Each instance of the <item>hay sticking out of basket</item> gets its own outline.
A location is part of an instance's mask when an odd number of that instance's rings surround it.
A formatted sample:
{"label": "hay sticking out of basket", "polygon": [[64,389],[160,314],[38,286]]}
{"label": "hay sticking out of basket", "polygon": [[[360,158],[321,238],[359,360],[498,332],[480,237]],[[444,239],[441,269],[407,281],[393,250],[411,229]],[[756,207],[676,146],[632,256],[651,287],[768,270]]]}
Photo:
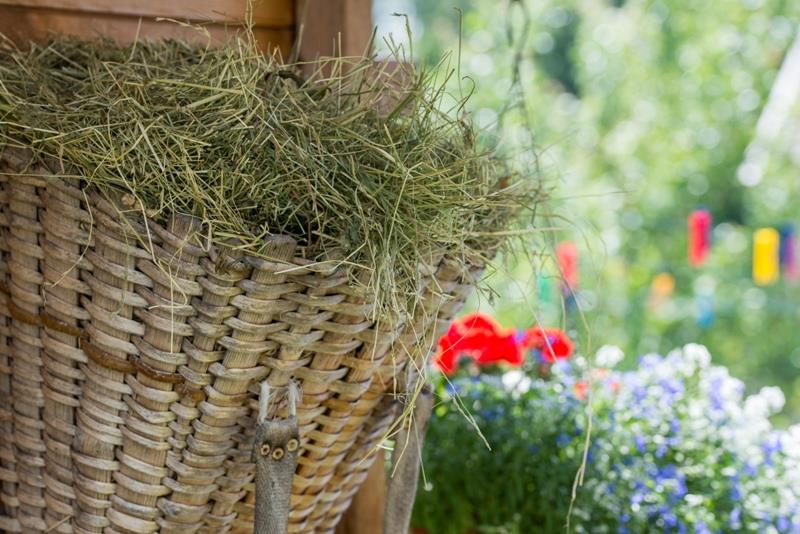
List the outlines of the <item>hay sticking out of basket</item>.
{"label": "hay sticking out of basket", "polygon": [[142,43],[123,48],[109,42],[82,43],[66,40],[24,51],[9,48],[0,54],[0,144],[29,148],[39,157],[52,157],[64,162],[65,176],[78,176],[103,191],[118,190],[157,221],[177,211],[198,216],[212,241],[258,255],[265,235],[286,234],[297,238],[309,260],[341,260],[374,298],[379,312],[401,311],[416,301],[422,265],[441,252],[467,262],[486,261],[524,212],[538,203],[540,191],[536,184],[511,173],[475,144],[476,133],[468,123],[441,112],[442,75],[405,72],[402,86],[368,60],[322,64],[307,81],[298,76],[299,67],[282,65],[258,53],[250,41],[243,39],[225,48],[204,49],[176,42]]}

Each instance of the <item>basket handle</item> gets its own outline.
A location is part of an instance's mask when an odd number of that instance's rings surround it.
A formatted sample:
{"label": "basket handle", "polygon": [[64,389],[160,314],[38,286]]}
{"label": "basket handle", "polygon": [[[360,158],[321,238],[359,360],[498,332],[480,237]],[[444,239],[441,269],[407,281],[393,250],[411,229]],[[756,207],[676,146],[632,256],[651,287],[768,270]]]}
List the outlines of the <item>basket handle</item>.
{"label": "basket handle", "polygon": [[299,450],[299,435],[296,415],[297,389],[292,381],[289,385],[289,400],[290,416],[285,419],[268,419],[267,414],[270,392],[265,380],[261,386],[259,417],[256,428],[253,452],[253,459],[256,466],[255,479],[255,492],[256,496],[254,526],[254,534],[286,534],[288,525],[292,479],[296,469]]}

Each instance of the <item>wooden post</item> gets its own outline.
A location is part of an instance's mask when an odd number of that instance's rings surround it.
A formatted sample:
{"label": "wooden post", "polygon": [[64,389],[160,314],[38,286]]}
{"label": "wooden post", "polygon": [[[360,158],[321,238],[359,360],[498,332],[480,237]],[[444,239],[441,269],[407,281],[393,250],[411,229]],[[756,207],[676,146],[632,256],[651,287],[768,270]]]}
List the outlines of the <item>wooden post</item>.
{"label": "wooden post", "polygon": [[372,34],[371,0],[297,0],[297,31],[300,35],[301,43],[298,60],[303,61],[310,61],[322,56],[360,56],[366,51]]}
{"label": "wooden post", "polygon": [[377,457],[371,467],[363,484],[354,497],[350,507],[343,517],[335,532],[339,534],[380,534],[383,529],[383,517],[386,481],[386,472],[384,452],[381,450],[376,453]]}

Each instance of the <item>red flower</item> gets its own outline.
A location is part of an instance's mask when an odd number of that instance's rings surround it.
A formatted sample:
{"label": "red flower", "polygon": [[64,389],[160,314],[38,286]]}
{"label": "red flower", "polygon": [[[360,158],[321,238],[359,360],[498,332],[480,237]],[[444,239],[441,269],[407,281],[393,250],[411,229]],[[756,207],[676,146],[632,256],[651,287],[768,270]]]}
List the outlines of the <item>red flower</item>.
{"label": "red flower", "polygon": [[574,383],[574,393],[576,398],[581,401],[586,400],[587,396],[589,385],[586,381],[582,380]]}
{"label": "red flower", "polygon": [[516,342],[513,330],[504,329],[492,318],[480,313],[473,313],[464,316],[454,321],[447,333],[439,339],[439,351],[435,360],[436,365],[446,374],[452,374],[455,370],[458,359],[463,355],[473,357],[479,365],[489,364],[504,361],[512,365],[520,365],[523,360],[522,350]]}
{"label": "red flower", "polygon": [[526,331],[523,337],[522,343],[523,347],[537,349],[540,351],[545,362],[552,363],[559,359],[565,359],[572,355],[574,347],[572,342],[562,330],[555,328],[547,328],[535,327]]}
{"label": "red flower", "polygon": [[615,379],[611,379],[609,382],[609,386],[611,390],[615,394],[619,392],[620,388],[621,385],[619,380]]}
{"label": "red flower", "polygon": [[514,367],[523,364],[525,349],[536,349],[540,351],[545,362],[550,363],[570,356],[573,351],[573,344],[562,330],[554,329],[532,328],[520,334],[511,329],[505,329],[492,318],[480,313],[472,313],[455,320],[450,328],[438,341],[439,349],[434,361],[441,371],[448,375],[452,374],[456,369],[458,360],[461,356],[473,357],[478,365],[485,365],[506,362]]}

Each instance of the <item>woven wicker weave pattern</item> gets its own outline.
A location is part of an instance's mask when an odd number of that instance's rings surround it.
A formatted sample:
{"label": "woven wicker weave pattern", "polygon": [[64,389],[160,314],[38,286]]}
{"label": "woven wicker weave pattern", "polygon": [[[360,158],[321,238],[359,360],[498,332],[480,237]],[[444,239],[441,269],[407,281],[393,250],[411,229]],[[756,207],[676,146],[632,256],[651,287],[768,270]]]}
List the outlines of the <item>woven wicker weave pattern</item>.
{"label": "woven wicker weave pattern", "polygon": [[57,162],[33,165],[28,154],[8,148],[0,158],[0,442],[0,529],[12,532],[138,533],[251,532],[254,513],[254,467],[251,457],[260,382],[266,379],[273,393],[269,416],[287,416],[286,385],[295,380],[302,394],[296,409],[302,444],[291,497],[290,532],[332,532],[370,467],[374,450],[401,413],[410,369],[424,364],[436,338],[464,301],[480,270],[465,271],[446,258],[428,267],[430,275],[417,313],[403,325],[370,322],[370,303],[332,263],[309,263],[291,237],[269,237],[264,256],[257,259],[207,245],[197,219],[176,214],[162,226],[146,218],[142,209],[126,197],[108,197],[66,177]]}

